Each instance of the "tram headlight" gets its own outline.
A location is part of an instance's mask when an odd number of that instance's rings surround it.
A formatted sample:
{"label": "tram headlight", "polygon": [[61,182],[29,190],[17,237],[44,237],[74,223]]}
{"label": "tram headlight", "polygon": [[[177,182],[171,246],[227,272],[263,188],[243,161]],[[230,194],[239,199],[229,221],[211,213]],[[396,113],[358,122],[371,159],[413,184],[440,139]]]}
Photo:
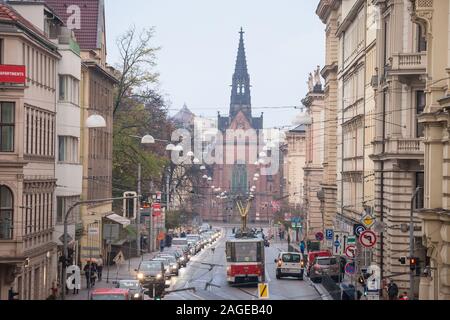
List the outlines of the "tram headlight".
{"label": "tram headlight", "polygon": [[143,273],[139,273],[138,272],[137,277],[139,280],[143,280],[144,278],[144,274]]}

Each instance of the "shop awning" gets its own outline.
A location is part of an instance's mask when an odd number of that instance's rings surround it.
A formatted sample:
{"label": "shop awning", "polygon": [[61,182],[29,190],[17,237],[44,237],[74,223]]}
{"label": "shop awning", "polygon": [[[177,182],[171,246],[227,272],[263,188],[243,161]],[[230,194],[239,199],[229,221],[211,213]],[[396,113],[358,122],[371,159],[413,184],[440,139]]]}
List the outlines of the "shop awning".
{"label": "shop awning", "polygon": [[111,220],[124,226],[125,227],[127,227],[131,222],[130,220],[122,216],[116,214],[112,214],[107,216],[106,217],[106,218]]}

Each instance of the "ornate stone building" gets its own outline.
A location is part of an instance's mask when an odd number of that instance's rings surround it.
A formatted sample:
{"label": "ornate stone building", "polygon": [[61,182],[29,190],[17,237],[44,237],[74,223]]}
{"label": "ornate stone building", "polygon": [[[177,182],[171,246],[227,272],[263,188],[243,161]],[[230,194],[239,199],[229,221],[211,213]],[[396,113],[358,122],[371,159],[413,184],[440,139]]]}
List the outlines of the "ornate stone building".
{"label": "ornate stone building", "polygon": [[450,107],[450,77],[449,73],[450,67],[449,47],[450,5],[449,1],[429,0],[410,0],[410,13],[413,22],[417,24],[416,30],[421,30],[419,36],[425,38],[421,41],[426,43],[426,55],[422,54],[414,58],[413,62],[426,70],[426,83],[425,90],[426,98],[425,108],[419,118],[419,123],[424,129],[424,209],[419,211],[419,217],[423,231],[415,236],[422,236],[423,244],[426,248],[426,256],[421,263],[423,273],[420,282],[419,299],[450,300],[450,196],[449,147],[450,117],[448,111]]}
{"label": "ornate stone building", "polygon": [[304,174],[303,167],[305,166],[306,156],[306,132],[304,125],[300,125],[290,130],[286,134],[286,144],[287,146],[284,155],[285,168],[284,175],[287,180],[287,186],[286,190],[288,197],[289,208],[300,209],[304,206],[303,200],[304,186]]}
{"label": "ornate stone building", "polygon": [[337,186],[336,163],[337,150],[336,146],[337,142],[337,116],[338,94],[338,83],[337,78],[338,58],[339,42],[336,34],[338,26],[338,20],[340,13],[341,0],[321,0],[316,11],[321,20],[326,26],[325,30],[326,36],[325,66],[322,68],[321,74],[325,81],[324,90],[324,124],[325,122],[323,148],[324,152],[323,167],[323,178],[321,184],[321,205],[325,228],[330,228],[334,226],[337,207],[336,203],[337,199]]}
{"label": "ornate stone building", "polygon": [[320,185],[322,181],[323,175],[324,143],[325,138],[324,133],[326,125],[324,119],[325,112],[324,101],[324,93],[322,89],[322,85],[318,82],[314,87],[311,83],[308,93],[302,102],[306,109],[307,120],[305,121],[306,141],[306,152],[305,165],[303,168],[304,174],[303,207],[306,220],[307,240],[314,240],[316,233],[323,230],[324,218],[323,220],[320,196]]}

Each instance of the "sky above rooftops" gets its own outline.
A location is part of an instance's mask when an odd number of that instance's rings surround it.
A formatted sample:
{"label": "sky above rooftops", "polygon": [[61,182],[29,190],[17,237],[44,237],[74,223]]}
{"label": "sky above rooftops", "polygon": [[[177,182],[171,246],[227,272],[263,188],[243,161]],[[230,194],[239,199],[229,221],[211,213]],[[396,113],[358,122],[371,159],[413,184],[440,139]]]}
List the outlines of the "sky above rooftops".
{"label": "sky above rooftops", "polygon": [[252,87],[252,101],[253,115],[257,116],[264,111],[265,119],[265,127],[273,127],[291,125],[294,118],[301,111],[290,108],[278,108],[286,106],[301,106],[301,100],[306,95],[308,74],[324,62],[325,28],[315,13],[318,0],[284,0],[280,1],[262,0],[129,0],[125,6],[123,1],[106,0],[106,12],[108,56],[109,63],[113,64],[119,59],[115,41],[127,27],[134,24],[138,28],[155,26],[154,46],[161,46],[158,56],[156,71],[160,73],[160,89],[171,102],[171,115],[176,114],[186,102],[191,111],[198,115],[216,118],[218,110],[223,114],[228,114],[230,101],[232,76],[235,65],[239,39],[239,31],[242,25],[245,32],[245,46],[248,66]]}

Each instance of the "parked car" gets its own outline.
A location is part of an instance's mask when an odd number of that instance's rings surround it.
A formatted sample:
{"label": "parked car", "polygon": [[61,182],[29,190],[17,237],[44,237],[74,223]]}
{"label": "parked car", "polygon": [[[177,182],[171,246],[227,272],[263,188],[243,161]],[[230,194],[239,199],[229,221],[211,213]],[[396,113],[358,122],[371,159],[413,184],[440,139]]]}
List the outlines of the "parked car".
{"label": "parked car", "polygon": [[141,284],[139,280],[120,280],[115,283],[116,284],[116,288],[124,289],[128,289],[129,291],[131,301],[132,300],[144,300],[144,289]]}
{"label": "parked car", "polygon": [[306,259],[306,268],[305,266],[307,276],[310,276],[310,271],[314,262],[316,257],[331,257],[332,255],[332,253],[328,250],[323,250],[321,251],[312,251],[307,254]]}
{"label": "parked car", "polygon": [[303,254],[296,252],[280,252],[278,256],[275,260],[276,266],[276,278],[279,279],[284,276],[297,277],[302,280],[304,275],[304,265]]}
{"label": "parked car", "polygon": [[339,282],[340,266],[339,262],[336,257],[330,256],[332,257],[316,257],[310,271],[310,277],[311,281],[316,282],[321,282],[323,275],[327,275],[331,277],[335,282]]}
{"label": "parked car", "polygon": [[96,289],[90,292],[90,300],[129,300],[130,298],[130,294],[128,289],[110,288],[106,288],[108,289]]}

